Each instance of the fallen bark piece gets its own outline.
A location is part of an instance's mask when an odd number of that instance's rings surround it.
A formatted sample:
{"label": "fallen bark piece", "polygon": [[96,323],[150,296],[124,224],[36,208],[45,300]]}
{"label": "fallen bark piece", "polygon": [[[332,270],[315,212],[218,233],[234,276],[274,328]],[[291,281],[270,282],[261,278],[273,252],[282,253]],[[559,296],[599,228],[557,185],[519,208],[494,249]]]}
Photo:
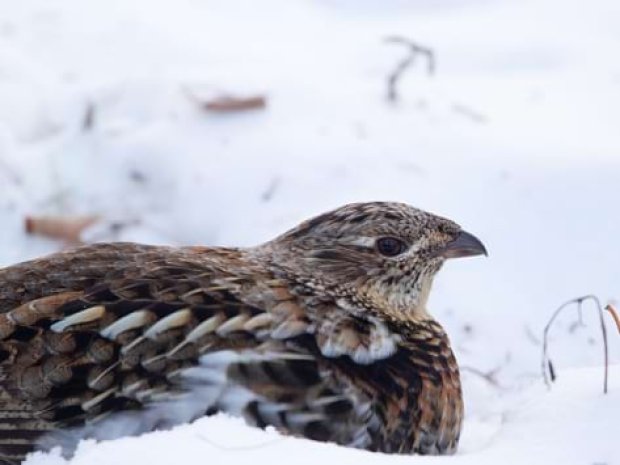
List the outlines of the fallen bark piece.
{"label": "fallen bark piece", "polygon": [[81,232],[99,220],[98,216],[91,215],[87,216],[27,216],[25,219],[25,227],[26,233],[33,235],[38,235],[54,239],[63,240],[71,244],[78,244],[82,242],[81,237]]}

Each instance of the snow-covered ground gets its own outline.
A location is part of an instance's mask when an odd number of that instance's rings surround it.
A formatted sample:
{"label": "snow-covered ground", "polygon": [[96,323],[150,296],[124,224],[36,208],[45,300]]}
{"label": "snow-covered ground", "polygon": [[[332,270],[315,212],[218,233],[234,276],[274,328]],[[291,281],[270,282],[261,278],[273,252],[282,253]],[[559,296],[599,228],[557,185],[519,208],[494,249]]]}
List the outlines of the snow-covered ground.
{"label": "snow-covered ground", "polygon": [[[568,312],[551,331],[551,351],[559,377],[550,393],[541,384],[539,372],[542,329],[555,307],[571,297],[592,293],[611,301],[619,296],[620,180],[620,5],[616,0],[572,1],[548,0],[245,0],[22,0],[0,3],[0,265],[4,265],[59,249],[60,243],[23,234],[23,217],[28,214],[99,214],[104,220],[84,234],[89,240],[132,240],[151,243],[246,245],[262,242],[309,216],[353,200],[399,200],[450,217],[486,242],[490,258],[449,262],[437,280],[430,307],[449,332],[464,370],[467,417],[460,455],[439,461],[465,463],[620,463],[620,450],[613,447],[616,416],[620,410],[620,366],[611,369],[610,395],[602,396],[602,352],[597,316],[588,306],[579,325],[575,312]],[[414,460],[419,463],[436,459],[379,456],[257,432],[232,419],[220,417],[144,437],[82,446],[73,463],[133,463],[138,457],[156,463],[266,462],[284,458],[362,463]],[[399,102],[386,101],[386,77],[407,52],[402,46],[384,42],[390,35],[401,35],[434,49],[437,71],[429,77],[421,57],[401,79]],[[237,95],[266,94],[267,109],[227,115],[207,113],[195,102],[227,93]],[[610,327],[610,358],[620,364],[620,339]],[[60,457],[36,455],[29,463],[60,463]],[[473,373],[491,373],[498,387]]]}
{"label": "snow-covered ground", "polygon": [[[78,465],[118,464],[139,462],[154,465],[182,464],[187,465],[246,463],[260,464],[292,462],[301,465],[313,465],[317,463],[347,465],[395,465],[418,464],[429,465],[532,464],[618,464],[617,442],[613,440],[613,431],[617,431],[617,409],[611,415],[610,406],[620,404],[620,368],[616,367],[612,393],[607,396],[593,393],[590,380],[598,374],[593,368],[574,370],[561,386],[550,394],[539,387],[530,389],[523,393],[519,404],[503,412],[501,425],[494,434],[475,446],[468,440],[458,455],[447,457],[427,457],[391,456],[343,448],[334,445],[284,437],[275,432],[247,428],[240,420],[220,415],[214,418],[206,418],[168,432],[157,432],[138,438],[129,438],[97,444],[92,441],[82,442],[71,464]],[[57,454],[45,454],[37,453],[28,461],[28,465],[66,465],[65,461]]]}

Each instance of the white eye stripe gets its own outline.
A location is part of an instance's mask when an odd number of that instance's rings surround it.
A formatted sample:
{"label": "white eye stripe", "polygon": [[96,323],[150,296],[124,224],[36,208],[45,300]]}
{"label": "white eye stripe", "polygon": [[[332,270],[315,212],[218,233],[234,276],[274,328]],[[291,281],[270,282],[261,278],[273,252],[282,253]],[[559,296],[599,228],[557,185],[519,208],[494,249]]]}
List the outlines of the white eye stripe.
{"label": "white eye stripe", "polygon": [[375,243],[377,239],[376,237],[361,236],[348,242],[348,244],[356,246],[366,247],[370,248],[374,247]]}

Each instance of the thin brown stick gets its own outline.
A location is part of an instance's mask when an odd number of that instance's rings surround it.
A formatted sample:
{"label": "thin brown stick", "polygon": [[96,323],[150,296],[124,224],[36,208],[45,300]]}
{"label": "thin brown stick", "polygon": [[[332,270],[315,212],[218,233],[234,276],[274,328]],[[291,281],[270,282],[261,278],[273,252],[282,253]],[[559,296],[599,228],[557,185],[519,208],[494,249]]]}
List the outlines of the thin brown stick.
{"label": "thin brown stick", "polygon": [[609,366],[608,343],[607,332],[604,317],[603,310],[599,300],[595,295],[588,295],[572,299],[564,303],[557,308],[545,326],[543,334],[543,344],[541,366],[543,377],[545,383],[549,388],[552,382],[556,380],[556,374],[554,366],[549,355],[549,349],[548,334],[554,322],[560,313],[566,308],[573,304],[577,305],[578,315],[581,313],[583,302],[589,300],[594,302],[598,311],[603,341],[604,357],[604,374],[603,391],[606,395],[608,391],[608,378]]}
{"label": "thin brown stick", "polygon": [[263,95],[241,96],[227,95],[223,95],[210,99],[203,99],[195,95],[188,89],[183,90],[188,99],[194,102],[207,112],[220,113],[231,113],[243,111],[263,109],[267,106],[267,97]]}
{"label": "thin brown stick", "polygon": [[619,316],[617,311],[612,304],[607,304],[605,308],[605,310],[609,312],[614,320],[619,333],[620,333],[620,316]]}
{"label": "thin brown stick", "polygon": [[414,62],[418,56],[422,56],[426,58],[427,64],[427,71],[429,75],[433,75],[436,67],[434,52],[429,48],[418,44],[406,38],[399,36],[386,37],[385,41],[389,43],[401,44],[408,48],[408,55],[398,63],[394,70],[388,76],[388,91],[387,96],[389,101],[394,102],[398,99],[398,92],[397,87],[400,79],[404,73]]}

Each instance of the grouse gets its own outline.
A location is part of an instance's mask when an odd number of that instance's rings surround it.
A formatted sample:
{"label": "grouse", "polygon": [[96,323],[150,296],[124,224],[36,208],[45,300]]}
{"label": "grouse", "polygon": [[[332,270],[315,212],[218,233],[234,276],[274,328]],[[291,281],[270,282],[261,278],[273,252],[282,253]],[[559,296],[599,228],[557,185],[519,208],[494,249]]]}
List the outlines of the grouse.
{"label": "grouse", "polygon": [[398,202],[352,203],[309,220],[269,242],[249,248],[151,246],[132,243],[97,243],[0,269],[0,462],[18,463],[31,451],[60,447],[68,457],[82,438],[108,439],[166,428],[219,412],[240,416],[250,424],[263,428],[270,425],[285,434],[374,451],[403,454],[452,454],[457,448],[463,415],[459,370],[446,333],[425,309],[433,278],[447,258],[487,254],[483,243],[451,221]]}

